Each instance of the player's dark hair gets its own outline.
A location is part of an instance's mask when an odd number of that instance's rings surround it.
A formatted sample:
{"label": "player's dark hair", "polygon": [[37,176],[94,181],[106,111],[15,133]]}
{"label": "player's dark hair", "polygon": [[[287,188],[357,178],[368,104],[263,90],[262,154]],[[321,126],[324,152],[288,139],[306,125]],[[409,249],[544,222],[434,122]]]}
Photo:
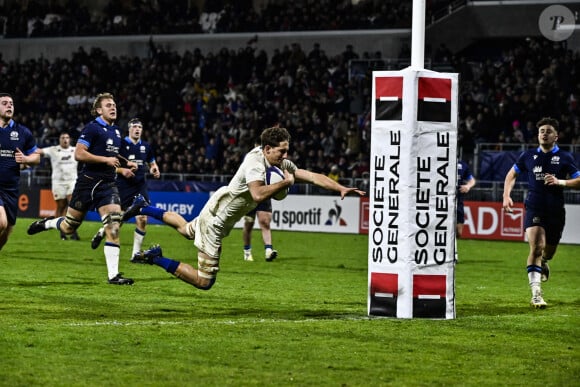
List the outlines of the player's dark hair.
{"label": "player's dark hair", "polygon": [[12,95],[8,94],[10,93],[0,92],[0,97],[8,97],[12,99],[13,99]]}
{"label": "player's dark hair", "polygon": [[130,119],[128,123],[128,127],[138,124],[142,126],[142,122],[139,118],[135,117],[135,118]]}
{"label": "player's dark hair", "polygon": [[106,92],[102,93],[101,93],[96,96],[92,106],[91,113],[92,115],[97,116],[98,114],[96,109],[101,107],[101,104],[102,100],[107,99],[113,99],[114,101],[114,97],[111,93]]}
{"label": "player's dark hair", "polygon": [[559,129],[559,124],[558,120],[555,119],[550,117],[545,117],[543,118],[542,118],[537,122],[536,127],[539,129],[541,126],[548,125],[552,126],[557,133]]}
{"label": "player's dark hair", "polygon": [[273,147],[279,146],[281,142],[290,141],[291,137],[289,133],[286,128],[275,127],[271,127],[264,130],[260,137],[262,147],[269,145]]}

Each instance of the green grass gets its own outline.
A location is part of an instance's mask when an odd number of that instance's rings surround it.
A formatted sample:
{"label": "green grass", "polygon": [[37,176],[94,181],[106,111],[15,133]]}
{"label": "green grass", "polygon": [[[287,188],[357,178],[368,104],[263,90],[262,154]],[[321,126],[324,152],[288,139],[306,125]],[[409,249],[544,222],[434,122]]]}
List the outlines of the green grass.
{"label": "green grass", "polygon": [[[226,239],[217,284],[208,292],[196,290],[154,266],[129,264],[132,225],[124,226],[121,271],[137,281],[133,287],[108,286],[102,248],[92,251],[88,241],[99,225],[87,221],[79,231],[83,241],[59,241],[56,231],[26,236],[27,219],[21,219],[0,256],[0,386],[222,386],[226,385],[369,386],[506,386],[580,386],[580,246],[561,246],[552,266],[552,278],[543,286],[548,310],[532,310],[528,305],[530,296],[525,271],[526,243],[459,240],[460,261],[456,268],[457,319],[453,320],[403,320],[367,317],[367,236],[285,232],[274,232],[275,245],[281,258],[269,264],[260,259],[260,232],[254,232],[254,263],[243,261],[241,234],[237,229]],[[145,243],[161,243],[167,256],[193,262],[196,253],[191,243],[167,227],[151,225]]]}

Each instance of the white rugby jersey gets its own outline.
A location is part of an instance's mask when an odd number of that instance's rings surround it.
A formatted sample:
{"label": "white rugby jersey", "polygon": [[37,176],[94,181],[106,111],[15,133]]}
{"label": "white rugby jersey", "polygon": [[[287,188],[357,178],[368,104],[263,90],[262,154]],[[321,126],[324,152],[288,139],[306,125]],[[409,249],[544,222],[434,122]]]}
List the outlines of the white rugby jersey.
{"label": "white rugby jersey", "polygon": [[45,157],[49,157],[51,162],[52,174],[52,181],[56,183],[67,183],[76,181],[77,177],[77,169],[78,163],[75,159],[74,155],[75,151],[75,147],[71,146],[67,148],[62,148],[60,145],[50,146],[51,147],[42,148]]}
{"label": "white rugby jersey", "polygon": [[[220,219],[226,231],[226,236],[236,222],[240,219],[248,212],[257,206],[252,197],[248,188],[248,183],[254,181],[265,181],[266,177],[266,168],[270,166],[263,154],[261,147],[256,147],[248,153],[229,184],[217,190],[207,203],[206,207],[212,214]],[[294,174],[298,167],[291,161],[286,159],[283,162],[280,168]]]}

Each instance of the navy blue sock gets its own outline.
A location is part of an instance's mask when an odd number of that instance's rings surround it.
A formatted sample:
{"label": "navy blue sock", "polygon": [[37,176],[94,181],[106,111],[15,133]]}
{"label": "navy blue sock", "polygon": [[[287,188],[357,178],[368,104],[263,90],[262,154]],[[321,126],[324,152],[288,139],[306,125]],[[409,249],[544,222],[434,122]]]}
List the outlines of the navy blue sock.
{"label": "navy blue sock", "polygon": [[244,250],[250,250],[251,249],[251,245],[244,245]]}
{"label": "navy blue sock", "polygon": [[147,207],[142,208],[140,214],[150,216],[158,220],[163,221],[163,215],[166,211],[160,208],[155,207],[151,206],[145,206]]}
{"label": "navy blue sock", "polygon": [[541,267],[536,265],[528,265],[527,267],[527,271],[528,273],[533,272],[537,272],[541,273],[542,271]]}
{"label": "navy blue sock", "polygon": [[179,261],[176,261],[169,258],[163,257],[156,257],[153,259],[153,263],[163,268],[169,273],[174,274],[178,267],[180,263]]}
{"label": "navy blue sock", "polygon": [[265,244],[264,247],[266,249],[272,249],[272,245],[270,244]]}

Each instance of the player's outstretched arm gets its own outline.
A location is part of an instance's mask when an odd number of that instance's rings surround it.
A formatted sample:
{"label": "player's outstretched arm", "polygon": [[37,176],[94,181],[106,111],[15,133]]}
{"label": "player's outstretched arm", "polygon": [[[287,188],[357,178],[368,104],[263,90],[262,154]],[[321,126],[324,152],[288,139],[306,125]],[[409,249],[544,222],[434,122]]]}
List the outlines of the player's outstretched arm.
{"label": "player's outstretched arm", "polygon": [[355,187],[346,187],[340,184],[334,180],[325,175],[318,173],[302,169],[296,169],[295,175],[297,180],[313,184],[326,189],[335,191],[340,193],[341,199],[342,199],[350,193],[353,192],[361,196],[366,195],[366,192],[359,189]]}
{"label": "player's outstretched arm", "polygon": [[503,203],[502,205],[503,209],[507,212],[512,212],[513,204],[511,197],[511,192],[515,184],[516,178],[517,178],[517,174],[513,166],[506,175],[504,183],[503,199]]}

